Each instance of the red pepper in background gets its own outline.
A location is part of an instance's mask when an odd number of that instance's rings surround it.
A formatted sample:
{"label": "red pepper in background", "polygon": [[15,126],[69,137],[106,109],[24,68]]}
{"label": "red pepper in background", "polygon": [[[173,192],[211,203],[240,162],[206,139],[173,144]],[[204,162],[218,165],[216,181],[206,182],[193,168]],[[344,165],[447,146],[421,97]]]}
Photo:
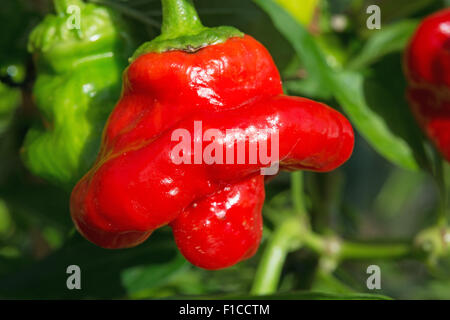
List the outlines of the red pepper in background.
{"label": "red pepper in background", "polygon": [[[162,35],[138,49],[131,64],[125,71],[122,96],[111,115],[104,130],[102,146],[96,164],[77,184],[71,195],[71,213],[78,230],[89,240],[104,248],[121,248],[132,247],[146,240],[153,230],[166,225],[171,225],[179,250],[194,265],[208,269],[225,268],[252,256],[257,250],[262,234],[262,221],[261,212],[264,199],[264,179],[260,172],[261,168],[271,166],[259,161],[250,165],[248,154],[246,164],[238,164],[234,154],[234,164],[194,164],[194,154],[188,154],[192,164],[174,164],[172,152],[179,142],[171,139],[175,129],[184,129],[194,137],[194,121],[202,121],[202,137],[207,129],[217,129],[224,133],[231,129],[238,129],[247,135],[235,137],[227,133],[224,138],[215,141],[224,151],[237,150],[240,142],[244,142],[248,153],[250,141],[266,142],[271,145],[272,136],[262,132],[279,132],[279,164],[281,169],[292,170],[330,171],[343,164],[351,155],[354,143],[353,131],[349,122],[338,112],[322,104],[307,99],[283,95],[279,73],[268,51],[256,40],[230,27],[206,28],[201,24],[190,0],[163,0],[163,20]],[[203,155],[208,144],[204,143],[201,150]]]}
{"label": "red pepper in background", "polygon": [[411,108],[417,120],[428,136],[440,151],[446,160],[450,162],[450,9],[444,9],[426,18],[420,25],[412,39],[405,55],[405,70],[409,85],[407,93]]}

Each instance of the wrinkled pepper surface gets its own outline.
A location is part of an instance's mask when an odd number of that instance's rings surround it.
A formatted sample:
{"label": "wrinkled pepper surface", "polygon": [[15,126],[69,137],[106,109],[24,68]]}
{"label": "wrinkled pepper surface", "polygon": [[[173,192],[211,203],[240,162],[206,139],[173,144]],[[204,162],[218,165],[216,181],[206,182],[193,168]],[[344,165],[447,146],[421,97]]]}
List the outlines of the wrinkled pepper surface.
{"label": "wrinkled pepper surface", "polygon": [[131,39],[123,22],[117,13],[107,8],[91,4],[87,4],[80,0],[54,0],[57,15],[48,15],[32,32],[29,39],[29,50],[33,55],[37,71],[37,77],[33,90],[34,99],[43,121],[42,125],[33,127],[28,133],[23,147],[22,158],[32,173],[54,183],[71,189],[75,184],[88,170],[95,160],[98,153],[103,127],[120,94],[121,76],[127,64],[127,60],[133,49]]}
{"label": "wrinkled pepper surface", "polygon": [[[279,73],[269,53],[259,42],[231,27],[207,28],[201,24],[190,0],[163,0],[163,23],[161,36],[139,48],[125,72],[122,96],[111,115],[104,130],[101,150],[94,166],[77,184],[71,195],[71,216],[79,232],[95,244],[107,248],[125,248],[135,246],[146,240],[155,229],[169,224],[181,253],[194,265],[208,269],[226,268],[252,256],[257,250],[262,234],[262,219],[261,212],[264,200],[264,177],[260,173],[260,168],[270,166],[259,160],[252,164],[247,153],[245,163],[238,164],[236,151],[233,164],[195,164],[195,152],[181,153],[190,160],[186,163],[177,164],[172,151],[181,143],[173,139],[174,130],[183,129],[195,137],[195,122],[202,122],[200,137],[209,129],[217,129],[224,133],[223,138],[214,141],[225,153],[239,149],[239,143],[244,143],[248,153],[250,141],[266,142],[271,146],[272,135],[262,132],[278,132],[280,168],[286,170],[308,170],[321,172],[332,170],[343,164],[351,155],[354,143],[353,129],[346,118],[330,107],[304,98],[284,96]],[[233,136],[228,129],[238,129],[246,135]],[[201,154],[207,153],[208,143],[202,143]]]}
{"label": "wrinkled pepper surface", "polygon": [[413,37],[406,51],[405,58],[405,70],[409,85],[407,93],[411,108],[419,124],[447,161],[450,161],[450,9],[446,8],[426,18],[420,25]]}

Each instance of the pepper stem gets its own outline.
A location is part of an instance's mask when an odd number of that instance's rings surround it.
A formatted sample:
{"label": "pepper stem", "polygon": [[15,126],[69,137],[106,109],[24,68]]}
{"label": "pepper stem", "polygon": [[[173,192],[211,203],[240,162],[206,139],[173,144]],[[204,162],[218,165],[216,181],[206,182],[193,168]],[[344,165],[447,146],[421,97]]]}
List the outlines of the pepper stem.
{"label": "pepper stem", "polygon": [[161,38],[168,39],[172,39],[182,35],[195,34],[205,28],[202,24],[195,8],[192,0],[162,0],[162,4],[163,20],[161,30]]}
{"label": "pepper stem", "polygon": [[186,52],[193,53],[207,46],[222,43],[233,37],[242,37],[245,35],[235,28],[226,26],[222,26],[211,28],[203,26],[193,4],[193,0],[161,0],[162,4],[163,18],[162,26],[160,35],[152,40],[141,45],[130,59],[131,62],[141,55],[153,52],[158,53],[174,50],[181,50]]}
{"label": "pepper stem", "polygon": [[63,16],[67,14],[67,10],[71,5],[75,5],[81,7],[85,6],[84,5],[84,2],[80,0],[53,0],[54,6],[56,11],[58,15]]}

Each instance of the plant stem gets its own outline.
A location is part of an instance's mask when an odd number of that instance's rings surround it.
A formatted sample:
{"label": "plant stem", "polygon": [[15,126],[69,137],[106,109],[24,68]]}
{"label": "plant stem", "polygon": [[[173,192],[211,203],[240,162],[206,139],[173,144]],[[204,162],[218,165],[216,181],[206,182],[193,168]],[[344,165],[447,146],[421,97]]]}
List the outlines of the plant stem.
{"label": "plant stem", "polygon": [[290,219],[282,223],[274,232],[264,252],[259,266],[257,270],[251,293],[257,295],[269,294],[274,293],[277,289],[283,265],[287,255],[290,251],[297,250],[302,246],[311,250],[323,257],[329,257],[337,262],[344,260],[363,259],[398,259],[416,256],[418,253],[412,244],[407,242],[391,243],[362,243],[346,241],[340,241],[336,238],[327,238],[319,235],[302,227],[297,219]]}
{"label": "plant stem", "polygon": [[293,203],[294,210],[297,215],[301,217],[305,217],[306,215],[306,211],[304,203],[303,180],[303,174],[301,171],[291,172],[291,196]]}
{"label": "plant stem", "polygon": [[308,248],[323,257],[328,257],[337,262],[344,260],[363,259],[399,259],[413,256],[417,253],[413,245],[409,243],[389,243],[383,244],[363,243],[344,241],[331,237],[332,238],[323,237],[303,227],[297,218],[292,218],[284,221],[273,233],[265,249],[256,273],[252,289],[250,294],[259,295],[270,294],[276,292],[285,260],[288,253],[301,247]]}
{"label": "plant stem", "polygon": [[413,247],[410,243],[395,243],[383,244],[365,243],[347,242],[343,242],[339,254],[339,258],[344,260],[355,259],[395,259],[408,257],[414,255],[415,251]]}
{"label": "plant stem", "polygon": [[202,24],[193,4],[192,0],[162,0],[162,4],[163,20],[161,30],[161,36],[166,39],[176,38],[178,35],[194,34],[200,30],[205,28]]}
{"label": "plant stem", "polygon": [[251,293],[257,295],[270,294],[275,292],[278,286],[282,270],[287,254],[294,249],[298,249],[301,245],[299,241],[302,231],[302,227],[301,223],[308,224],[303,198],[303,176],[301,171],[291,173],[291,196],[293,204],[294,214],[279,224],[273,233],[266,247],[256,273]]}
{"label": "plant stem", "polygon": [[275,292],[278,286],[282,270],[287,254],[292,250],[298,249],[300,245],[298,238],[301,229],[298,219],[287,219],[274,231],[265,249],[256,273],[251,292],[251,294],[258,295],[270,294]]}
{"label": "plant stem", "polygon": [[408,257],[415,254],[416,250],[412,244],[408,242],[388,243],[369,243],[346,241],[340,240],[335,237],[324,237],[311,231],[306,230],[301,236],[301,239],[303,246],[315,252],[319,255],[332,257],[337,260],[362,259],[391,259]]}

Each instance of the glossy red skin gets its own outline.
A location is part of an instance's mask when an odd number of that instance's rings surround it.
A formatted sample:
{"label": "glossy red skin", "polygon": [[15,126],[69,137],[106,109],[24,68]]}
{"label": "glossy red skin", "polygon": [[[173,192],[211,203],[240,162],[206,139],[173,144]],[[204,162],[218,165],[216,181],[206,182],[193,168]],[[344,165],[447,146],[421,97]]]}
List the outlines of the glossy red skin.
{"label": "glossy red skin", "polygon": [[171,224],[176,243],[183,255],[196,266],[210,270],[219,269],[231,266],[240,261],[254,255],[258,248],[262,235],[263,226],[261,212],[264,201],[264,176],[256,176],[242,182],[229,186],[206,198],[194,203],[180,214]]}
{"label": "glossy red skin", "polygon": [[421,24],[412,39],[405,55],[405,69],[409,85],[407,95],[412,110],[417,120],[428,136],[440,151],[446,160],[450,162],[450,9],[444,9],[426,18]]}
{"label": "glossy red skin", "polygon": [[[133,246],[145,240],[151,231],[168,224],[172,225],[178,246],[187,259],[197,266],[213,269],[228,267],[253,254],[259,242],[261,229],[259,225],[263,198],[261,168],[270,166],[261,164],[175,164],[170,153],[178,143],[170,137],[175,129],[185,128],[194,136],[194,121],[202,121],[203,132],[209,128],[218,129],[225,133],[227,129],[258,130],[244,138],[246,143],[253,138],[259,141],[267,140],[270,147],[270,136],[260,135],[261,129],[279,130],[280,169],[295,170],[330,171],[343,164],[351,155],[354,142],[353,131],[348,121],[338,112],[324,105],[307,99],[284,96],[278,71],[270,55],[262,45],[248,35],[243,38],[231,38],[226,43],[209,46],[193,54],[179,51],[145,54],[136,59],[125,72],[122,97],[109,119],[104,131],[102,147],[96,164],[74,188],[71,198],[71,213],[78,230],[89,240],[103,247],[116,248]],[[235,193],[241,194],[239,202],[230,207],[221,219],[214,218],[215,207],[224,207]],[[189,238],[187,232],[200,226],[204,229],[204,236],[199,232]],[[242,229],[242,221],[252,218],[254,226],[248,229]],[[236,239],[224,240],[227,234],[234,234]],[[227,148],[235,148],[237,141]],[[217,243],[213,246],[214,232]],[[214,222],[210,228],[206,221]],[[203,149],[209,144],[204,142]]]}

